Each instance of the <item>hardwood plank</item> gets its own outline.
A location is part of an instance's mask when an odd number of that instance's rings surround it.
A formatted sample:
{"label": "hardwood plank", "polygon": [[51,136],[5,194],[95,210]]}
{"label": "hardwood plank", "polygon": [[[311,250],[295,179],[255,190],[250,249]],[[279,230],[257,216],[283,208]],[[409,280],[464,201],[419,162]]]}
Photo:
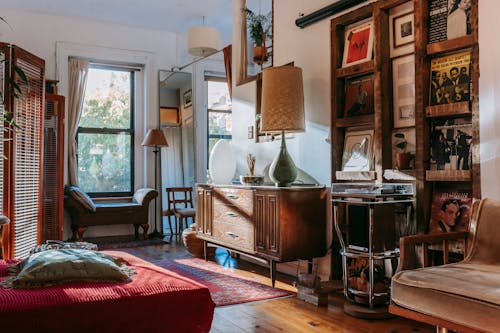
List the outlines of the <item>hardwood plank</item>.
{"label": "hardwood plank", "polygon": [[[245,333],[258,332],[304,332],[355,333],[414,332],[431,333],[435,330],[430,326],[406,319],[397,317],[393,319],[373,321],[359,319],[346,315],[343,310],[344,295],[338,291],[330,294],[329,301],[329,307],[317,307],[293,296],[281,298],[220,307],[216,307],[211,332],[241,332]],[[218,249],[214,261],[220,265],[231,269],[234,273],[264,284],[270,285],[267,268],[244,260],[231,257],[230,252]],[[191,257],[178,237],[167,238],[171,243],[141,247],[134,249],[141,257],[152,260],[182,258]],[[295,277],[279,273],[277,277],[277,287],[293,291],[297,291],[293,284]]]}

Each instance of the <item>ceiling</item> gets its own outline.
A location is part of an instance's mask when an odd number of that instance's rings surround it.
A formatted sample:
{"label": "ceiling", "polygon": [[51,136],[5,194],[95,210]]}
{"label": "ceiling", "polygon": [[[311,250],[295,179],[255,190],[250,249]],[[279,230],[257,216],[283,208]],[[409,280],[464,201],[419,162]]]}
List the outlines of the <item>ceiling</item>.
{"label": "ceiling", "polygon": [[232,17],[232,0],[120,0],[0,0],[0,7],[7,7],[16,9],[49,14],[122,24],[145,28],[167,30],[186,36],[190,27],[203,25],[203,17],[205,17],[205,25],[218,28],[221,35],[221,46],[228,45],[231,41]]}

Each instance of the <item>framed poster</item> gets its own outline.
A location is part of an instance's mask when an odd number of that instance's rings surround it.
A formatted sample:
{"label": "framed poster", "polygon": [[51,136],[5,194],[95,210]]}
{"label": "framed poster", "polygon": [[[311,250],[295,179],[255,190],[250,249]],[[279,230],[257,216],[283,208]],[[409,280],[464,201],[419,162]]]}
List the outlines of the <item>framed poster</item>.
{"label": "framed poster", "polygon": [[430,92],[430,105],[448,104],[450,103],[470,101],[470,93],[471,79],[470,75],[471,55],[471,51],[467,51],[453,54],[450,54],[432,59],[430,69],[431,73]]}
{"label": "framed poster", "polygon": [[370,114],[374,113],[374,79],[373,75],[369,75],[346,80],[346,84],[344,115],[345,117],[349,117]]}
{"label": "framed poster", "polygon": [[359,131],[346,131],[344,145],[344,149],[342,161],[342,171],[370,171],[372,167],[373,153],[373,138],[374,130],[361,130]]}
{"label": "framed poster", "polygon": [[394,128],[408,127],[415,126],[415,59],[414,54],[395,58],[392,63],[393,77],[393,114]]}
{"label": "framed poster", "polygon": [[414,40],[414,12],[408,13],[398,16],[394,17],[392,21],[393,29],[393,44],[395,48],[412,43]]}
{"label": "framed poster", "polygon": [[185,92],[184,91],[183,98],[183,107],[186,108],[191,106],[192,104],[192,90],[190,89]]}
{"label": "framed poster", "polygon": [[373,21],[369,21],[353,27],[346,28],[345,35],[344,51],[343,56],[342,67],[346,67],[352,65],[368,61],[372,59],[373,49],[373,38],[374,34],[373,29]]}
{"label": "framed poster", "polygon": [[452,39],[466,35],[471,33],[471,0],[429,0],[429,17],[428,44]]}
{"label": "framed poster", "polygon": [[471,216],[472,200],[472,194],[470,190],[466,189],[435,189],[432,196],[432,204],[429,228],[429,233],[442,233],[456,231],[468,231]]}

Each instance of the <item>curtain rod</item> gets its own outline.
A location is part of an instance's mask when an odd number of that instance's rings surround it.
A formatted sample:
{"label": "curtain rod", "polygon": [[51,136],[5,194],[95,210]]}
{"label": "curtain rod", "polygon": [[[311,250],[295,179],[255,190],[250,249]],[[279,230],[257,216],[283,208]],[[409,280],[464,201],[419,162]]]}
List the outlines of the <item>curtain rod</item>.
{"label": "curtain rod", "polygon": [[303,28],[326,18],[340,12],[366,1],[367,0],[340,0],[332,4],[318,10],[310,14],[303,16],[303,15],[294,21],[297,27]]}
{"label": "curtain rod", "polygon": [[210,54],[196,59],[189,63],[179,67],[177,66],[172,67],[171,70],[171,71],[175,72],[176,71],[180,71],[185,68],[204,59],[205,59],[220,52],[224,50],[222,49],[216,51],[215,52]]}

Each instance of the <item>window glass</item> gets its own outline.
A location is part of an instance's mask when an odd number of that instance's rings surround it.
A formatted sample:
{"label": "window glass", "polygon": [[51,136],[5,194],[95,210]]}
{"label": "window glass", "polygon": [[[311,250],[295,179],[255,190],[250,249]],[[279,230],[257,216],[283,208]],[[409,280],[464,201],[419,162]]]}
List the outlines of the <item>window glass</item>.
{"label": "window glass", "polygon": [[215,143],[221,139],[225,139],[232,140],[232,106],[228,88],[226,82],[214,81],[209,79],[207,82],[207,95],[208,117],[208,156],[211,152]]}
{"label": "window glass", "polygon": [[79,186],[86,192],[92,195],[130,195],[133,190],[133,116],[134,71],[124,70],[113,68],[92,67],[89,69],[82,113],[79,123],[78,134],[78,176]]}

